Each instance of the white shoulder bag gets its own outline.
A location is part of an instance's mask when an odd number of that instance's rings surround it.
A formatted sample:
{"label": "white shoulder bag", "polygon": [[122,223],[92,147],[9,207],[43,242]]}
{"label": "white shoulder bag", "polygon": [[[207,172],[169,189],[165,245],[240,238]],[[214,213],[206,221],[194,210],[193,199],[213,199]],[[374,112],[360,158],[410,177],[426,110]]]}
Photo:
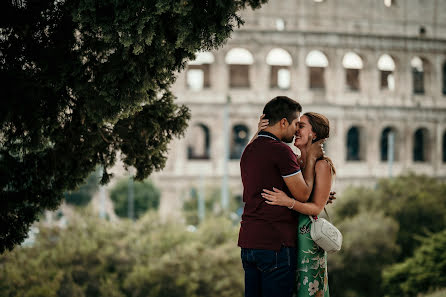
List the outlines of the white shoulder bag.
{"label": "white shoulder bag", "polygon": [[[341,249],[342,241],[343,238],[341,232],[332,224],[326,219],[317,217],[309,216],[312,222],[311,230],[310,234],[312,239],[317,245],[323,249],[328,253],[335,253]],[[324,212],[328,215],[324,207]]]}

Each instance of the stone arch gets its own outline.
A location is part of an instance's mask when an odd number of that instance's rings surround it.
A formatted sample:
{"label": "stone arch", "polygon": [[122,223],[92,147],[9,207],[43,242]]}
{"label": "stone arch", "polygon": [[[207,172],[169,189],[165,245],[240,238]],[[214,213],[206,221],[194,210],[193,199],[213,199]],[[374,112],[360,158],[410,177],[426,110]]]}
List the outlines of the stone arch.
{"label": "stone arch", "polygon": [[237,124],[232,127],[231,137],[230,154],[230,159],[240,159],[244,149],[246,146],[249,140],[249,129],[247,125],[241,124]]}
{"label": "stone arch", "polygon": [[362,68],[363,70],[364,64],[363,59],[357,54],[353,52],[347,52],[343,58],[342,64],[345,70],[346,80],[346,88],[351,91],[360,91],[360,72]]}
{"label": "stone arch", "polygon": [[291,84],[291,76],[290,67],[293,63],[291,55],[285,50],[281,48],[274,48],[267,54],[266,58],[266,62],[270,67],[270,87],[273,88],[285,89],[289,89]]}
{"label": "stone arch", "polygon": [[346,136],[346,161],[361,161],[365,160],[365,154],[364,131],[358,126],[354,125],[348,129]]}
{"label": "stone arch", "polygon": [[442,162],[445,163],[446,163],[446,130],[445,130],[442,137]]}
{"label": "stone arch", "polygon": [[429,132],[427,128],[419,128],[414,132],[413,137],[413,161],[416,162],[426,162],[430,160],[430,153],[429,136]]}
{"label": "stone arch", "polygon": [[198,123],[192,126],[191,130],[188,134],[187,149],[187,153],[188,159],[210,159],[210,132],[209,127],[202,123]]}
{"label": "stone arch", "polygon": [[393,154],[393,160],[398,162],[399,158],[398,150],[399,144],[399,140],[398,142],[399,136],[398,132],[395,127],[388,126],[383,129],[381,133],[380,144],[380,160],[383,161],[388,161],[389,159],[389,136],[392,132],[393,144],[394,144],[393,149],[394,147]]}
{"label": "stone arch", "polygon": [[384,5],[387,7],[391,7],[396,5],[396,1],[394,0],[384,0]]}
{"label": "stone arch", "polygon": [[383,90],[387,90],[394,91],[395,89],[395,60],[391,56],[387,54],[382,54],[378,60],[377,66],[379,71],[380,71],[380,89]]}
{"label": "stone arch", "polygon": [[428,88],[431,77],[431,68],[430,64],[428,60],[422,57],[418,56],[414,56],[410,61],[412,72],[412,83],[413,87],[411,92],[416,95],[422,95],[427,94],[429,90]]}
{"label": "stone arch", "polygon": [[210,88],[210,65],[214,63],[215,60],[214,55],[210,52],[198,52],[196,56],[195,60],[189,61],[186,74],[186,85],[188,89],[195,91],[199,91],[205,88]]}
{"label": "stone arch", "polygon": [[250,80],[249,71],[250,67],[254,62],[254,58],[250,51],[246,49],[242,48],[233,48],[229,50],[225,57],[225,61],[229,66],[229,84],[231,88],[250,88]]}
{"label": "stone arch", "polygon": [[321,90],[325,89],[325,79],[324,75],[325,69],[329,64],[327,57],[322,51],[316,50],[311,50],[307,55],[305,61],[309,71],[309,88],[312,89],[321,89]]}

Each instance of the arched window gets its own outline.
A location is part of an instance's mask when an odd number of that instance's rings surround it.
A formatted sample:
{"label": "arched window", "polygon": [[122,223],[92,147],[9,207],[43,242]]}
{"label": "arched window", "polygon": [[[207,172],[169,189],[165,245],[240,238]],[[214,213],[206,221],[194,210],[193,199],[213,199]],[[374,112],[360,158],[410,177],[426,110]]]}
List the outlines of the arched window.
{"label": "arched window", "polygon": [[443,95],[446,95],[446,61],[443,65],[442,74],[443,82],[442,91]]}
{"label": "arched window", "polygon": [[414,135],[413,152],[413,161],[418,162],[424,162],[428,161],[429,157],[429,150],[428,146],[429,146],[428,140],[429,136],[428,130],[425,128],[420,128],[415,131]]}
{"label": "arched window", "polygon": [[358,161],[364,159],[362,158],[361,137],[360,132],[360,128],[353,126],[348,130],[347,135],[346,150],[347,154],[346,159],[349,161]]}
{"label": "arched window", "polygon": [[[393,155],[393,160],[397,160],[397,155],[396,144],[395,146],[397,134],[395,129],[391,127],[387,127],[382,131],[381,136],[380,148],[381,156],[381,161],[388,161],[389,159],[389,147],[392,151]],[[392,141],[393,145],[394,146],[390,146],[390,145]]]}
{"label": "arched window", "polygon": [[395,88],[395,79],[394,75],[395,67],[395,63],[393,59],[390,55],[386,54],[384,54],[379,58],[378,63],[378,68],[380,71],[381,76],[380,83],[380,88],[383,90],[388,90],[393,91]]}
{"label": "arched window", "polygon": [[250,86],[249,67],[253,64],[254,60],[253,56],[248,50],[241,48],[232,48],[227,54],[225,58],[225,62],[229,65],[229,83],[231,88],[249,88]]}
{"label": "arched window", "polygon": [[309,72],[309,88],[312,89],[321,89],[321,90],[325,89],[325,85],[324,72],[326,67],[328,67],[328,60],[324,53],[318,50],[313,50],[307,55],[306,60],[306,64],[308,68]]}
{"label": "arched window", "polygon": [[342,62],[345,69],[346,77],[346,86],[348,90],[353,91],[358,91],[360,88],[360,81],[359,79],[360,75],[360,71],[363,67],[363,62],[361,58],[357,54],[352,52],[348,52],[344,57]]}
{"label": "arched window", "polygon": [[413,94],[424,94],[425,92],[425,66],[423,61],[420,57],[416,56],[416,57],[412,58],[411,63],[412,72],[413,80]]}
{"label": "arched window", "polygon": [[189,62],[186,74],[186,81],[188,89],[198,91],[204,88],[210,88],[210,65],[215,61],[213,54],[209,52],[200,52],[196,54],[196,59]]}
{"label": "arched window", "polygon": [[266,58],[266,62],[270,67],[270,88],[288,89],[290,88],[291,78],[290,71],[290,67],[292,64],[292,59],[290,54],[285,50],[280,48],[276,48],[271,50],[268,54]]}
{"label": "arched window", "polygon": [[230,158],[233,159],[240,159],[244,149],[248,142],[249,133],[249,129],[244,125],[235,125],[232,130],[231,149],[230,154]]}
{"label": "arched window", "polygon": [[387,7],[391,7],[396,5],[395,2],[395,0],[384,0],[384,5]]}
{"label": "arched window", "polygon": [[285,21],[281,18],[279,18],[275,20],[276,29],[277,31],[281,31],[285,30],[285,25],[286,25]]}
{"label": "arched window", "polygon": [[442,159],[443,163],[446,163],[446,130],[443,135],[442,144]]}
{"label": "arched window", "polygon": [[187,147],[188,159],[210,159],[210,134],[209,129],[206,125],[202,124],[195,124],[192,128],[188,136],[188,143]]}

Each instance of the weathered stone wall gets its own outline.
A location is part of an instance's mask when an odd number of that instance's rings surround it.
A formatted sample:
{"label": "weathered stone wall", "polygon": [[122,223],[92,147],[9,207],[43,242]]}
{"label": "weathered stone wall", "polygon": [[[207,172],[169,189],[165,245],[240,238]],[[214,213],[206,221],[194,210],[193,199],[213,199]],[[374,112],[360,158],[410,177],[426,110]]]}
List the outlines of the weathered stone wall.
{"label": "weathered stone wall", "polygon": [[[214,52],[215,62],[210,65],[209,76],[210,86],[197,92],[186,88],[186,71],[179,75],[173,90],[178,97],[178,102],[189,106],[193,115],[189,127],[202,123],[208,127],[210,139],[210,159],[188,159],[187,142],[194,138],[189,129],[185,139],[176,140],[171,144],[168,163],[163,171],[154,175],[155,182],[163,191],[161,213],[165,216],[176,215],[192,186],[198,186],[200,178],[204,179],[206,185],[220,186],[224,169],[223,111],[227,96],[231,97],[230,112],[230,127],[241,123],[249,128],[249,139],[255,133],[258,119],[265,103],[276,95],[285,95],[297,100],[303,105],[304,111],[315,111],[325,115],[330,119],[332,132],[327,144],[327,153],[333,160],[338,172],[335,187],[339,194],[347,185],[373,185],[378,177],[388,177],[388,164],[380,159],[381,134],[384,128],[391,127],[396,131],[395,147],[396,159],[391,170],[395,176],[410,171],[446,179],[446,164],[442,160],[442,143],[446,128],[446,97],[443,93],[443,66],[446,61],[446,1],[398,0],[395,6],[386,7],[382,1],[372,0],[362,0],[324,1],[320,3],[308,0],[272,0],[259,11],[244,11],[242,14],[247,23],[234,33],[232,39],[222,48]],[[236,89],[229,87],[229,68],[225,61],[225,55],[233,48],[249,49],[255,61],[249,68],[250,88]],[[289,68],[291,79],[290,88],[286,90],[270,89],[270,74],[271,66],[266,64],[266,56],[272,48],[282,48],[291,55],[292,64]],[[311,50],[320,50],[326,55],[329,65],[324,70],[325,90],[313,90],[309,88],[309,71],[304,59]],[[360,55],[364,65],[359,74],[360,91],[353,92],[346,89],[346,76],[342,61],[344,55],[350,51]],[[378,58],[383,54],[391,55],[395,63],[395,87],[393,91],[380,89],[380,72],[377,67]],[[346,161],[346,142],[347,132],[353,125],[361,130],[360,145],[364,159],[360,161]],[[425,94],[413,94],[411,59],[417,55],[424,60]],[[419,128],[427,129],[427,160],[423,162],[413,162],[414,133]],[[229,160],[229,176],[232,193],[241,195],[242,190],[238,160]],[[276,29],[278,20],[284,24],[283,30]],[[426,32],[420,34],[421,26]]]}

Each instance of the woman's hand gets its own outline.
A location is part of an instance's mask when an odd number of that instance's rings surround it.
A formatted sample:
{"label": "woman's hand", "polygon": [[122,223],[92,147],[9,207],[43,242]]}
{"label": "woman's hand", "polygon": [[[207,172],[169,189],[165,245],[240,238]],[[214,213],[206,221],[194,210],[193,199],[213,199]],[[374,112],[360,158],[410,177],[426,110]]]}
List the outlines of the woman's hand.
{"label": "woman's hand", "polygon": [[332,191],[331,191],[329,195],[329,201],[328,199],[327,204],[329,204],[333,203],[333,201],[337,198],[336,196],[336,192]]}
{"label": "woman's hand", "polygon": [[290,207],[295,204],[295,200],[291,198],[285,193],[277,188],[273,187],[273,191],[268,190],[264,189],[262,194],[261,192],[262,197],[268,200],[269,201],[264,201],[270,205],[274,205]]}
{"label": "woman's hand", "polygon": [[258,125],[258,128],[257,133],[258,133],[263,130],[269,125],[269,121],[268,119],[264,119],[265,115],[266,114],[262,114],[260,117]]}
{"label": "woman's hand", "polygon": [[251,139],[248,144],[248,145],[252,143],[257,137],[259,132],[263,130],[268,127],[269,123],[269,121],[268,119],[264,119],[265,115],[266,114],[262,114],[260,117],[258,125],[258,129],[254,136]]}
{"label": "woman's hand", "polygon": [[321,139],[313,143],[312,136],[310,133],[306,147],[307,153],[307,158],[314,158],[314,160],[316,160],[324,156],[325,152],[323,148],[323,143],[324,143],[326,139]]}

